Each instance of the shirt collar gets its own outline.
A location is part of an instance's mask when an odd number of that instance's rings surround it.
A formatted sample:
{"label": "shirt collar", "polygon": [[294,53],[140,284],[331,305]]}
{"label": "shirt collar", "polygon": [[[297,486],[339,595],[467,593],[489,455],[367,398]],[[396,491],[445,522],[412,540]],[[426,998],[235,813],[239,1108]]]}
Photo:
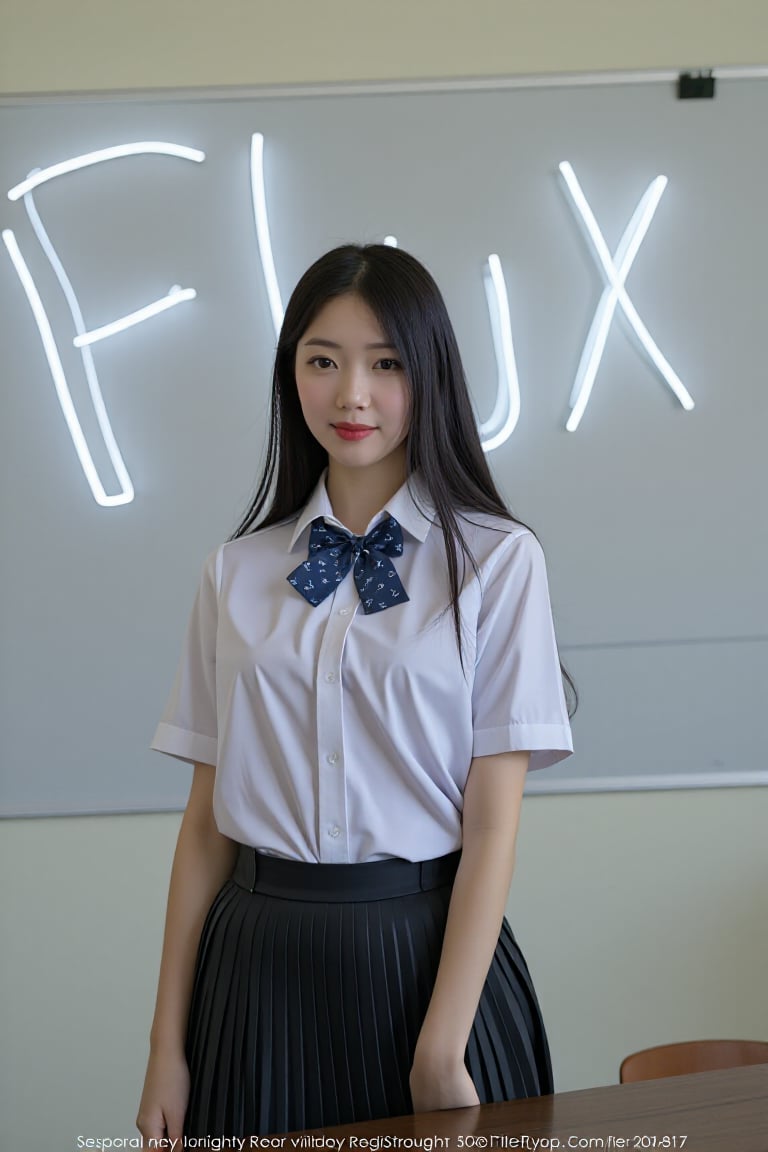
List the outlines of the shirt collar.
{"label": "shirt collar", "polygon": [[[426,539],[434,516],[434,507],[419,475],[414,472],[370,522],[367,531],[371,531],[375,524],[387,514],[393,516],[404,530],[421,542]],[[334,515],[326,488],[327,467],[322,473],[310,498],[298,516],[287,551],[292,551],[302,532],[318,517],[323,517],[344,530],[349,531]],[[423,511],[415,504],[415,494]]]}

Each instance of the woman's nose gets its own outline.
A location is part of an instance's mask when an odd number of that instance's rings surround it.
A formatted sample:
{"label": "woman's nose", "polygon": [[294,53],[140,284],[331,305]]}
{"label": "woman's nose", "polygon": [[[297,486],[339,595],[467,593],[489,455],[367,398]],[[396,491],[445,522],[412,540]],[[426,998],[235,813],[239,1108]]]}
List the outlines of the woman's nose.
{"label": "woman's nose", "polygon": [[349,368],[339,373],[337,392],[337,405],[344,407],[349,406],[367,406],[369,399],[369,391],[364,371],[353,368]]}

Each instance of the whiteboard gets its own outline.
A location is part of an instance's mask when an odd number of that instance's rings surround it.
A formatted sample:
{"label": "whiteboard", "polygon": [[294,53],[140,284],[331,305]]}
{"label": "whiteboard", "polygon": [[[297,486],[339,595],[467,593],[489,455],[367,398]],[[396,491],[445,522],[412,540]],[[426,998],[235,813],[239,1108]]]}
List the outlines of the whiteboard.
{"label": "whiteboard", "polygon": [[[28,295],[7,245],[0,246],[0,468],[1,603],[0,812],[7,816],[176,810],[186,801],[191,769],[148,748],[170,687],[203,559],[233,531],[252,494],[265,443],[274,326],[254,218],[251,172],[251,136],[263,133],[263,180],[275,274],[284,300],[309,262],[336,243],[393,237],[430,267],[443,291],[459,337],[479,422],[494,409],[499,375],[483,278],[490,254],[497,255],[507,293],[520,400],[520,416],[511,434],[488,454],[492,470],[514,513],[534,528],[545,548],[560,655],[580,689],[573,758],[529,778],[530,793],[768,783],[760,720],[768,686],[764,437],[768,402],[764,361],[768,81],[720,80],[714,101],[677,101],[672,83],[540,88],[311,94],[242,93],[235,98],[33,100],[0,106],[0,227],[12,234],[44,308],[73,409],[107,495],[121,490],[96,413],[70,306],[23,205],[4,196],[34,170],[128,142],[165,141],[204,152],[203,162],[157,154],[123,157],[49,179],[34,190],[34,204],[61,261],[89,332],[164,298],[172,285],[194,289],[196,297],[89,346],[103,402],[134,497],[121,505],[100,506],[76,448]],[[557,165],[570,162],[609,251],[614,253],[636,207],[657,176],[669,179],[623,285],[638,318],[695,403],[687,412],[617,306],[579,428],[566,430],[574,380],[606,279]]]}

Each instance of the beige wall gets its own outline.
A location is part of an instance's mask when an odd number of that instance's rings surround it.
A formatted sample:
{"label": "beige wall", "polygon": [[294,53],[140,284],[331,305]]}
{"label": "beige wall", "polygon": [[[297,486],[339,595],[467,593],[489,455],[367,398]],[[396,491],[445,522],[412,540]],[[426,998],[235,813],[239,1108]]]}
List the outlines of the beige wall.
{"label": "beige wall", "polygon": [[[768,835],[768,789],[723,790],[530,798],[526,801],[509,915],[533,971],[550,1031],[559,1090],[615,1082],[622,1055],[654,1042],[719,1035],[768,1038]],[[768,5],[762,0],[653,0],[631,5],[623,0],[387,0],[286,0],[201,3],[190,0],[136,0],[126,5],[101,0],[5,0],[0,15],[0,93],[429,77],[768,63]],[[0,830],[3,1040],[0,1051],[0,1106],[3,1146],[18,1152],[57,1152],[77,1148],[77,1136],[130,1137],[141,1087],[160,947],[167,881],[179,819],[178,815],[9,821]]]}
{"label": "beige wall", "polygon": [[8,34],[0,35],[0,88],[6,92],[122,89],[457,76],[666,67],[677,68],[765,63],[768,58],[768,17],[765,0],[530,0],[219,0],[131,0],[130,4],[107,0],[2,0],[0,19]]}

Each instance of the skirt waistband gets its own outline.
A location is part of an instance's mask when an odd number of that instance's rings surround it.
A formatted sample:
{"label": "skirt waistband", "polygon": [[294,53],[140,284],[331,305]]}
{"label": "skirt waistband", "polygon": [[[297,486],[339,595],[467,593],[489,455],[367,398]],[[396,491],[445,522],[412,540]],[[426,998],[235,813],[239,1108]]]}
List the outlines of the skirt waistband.
{"label": "skirt waistband", "polygon": [[413,894],[453,884],[461,855],[461,850],[431,860],[412,862],[396,858],[358,864],[324,864],[292,860],[263,854],[251,847],[240,844],[232,879],[235,884],[251,892],[291,899],[309,901],[347,902],[385,899]]}

